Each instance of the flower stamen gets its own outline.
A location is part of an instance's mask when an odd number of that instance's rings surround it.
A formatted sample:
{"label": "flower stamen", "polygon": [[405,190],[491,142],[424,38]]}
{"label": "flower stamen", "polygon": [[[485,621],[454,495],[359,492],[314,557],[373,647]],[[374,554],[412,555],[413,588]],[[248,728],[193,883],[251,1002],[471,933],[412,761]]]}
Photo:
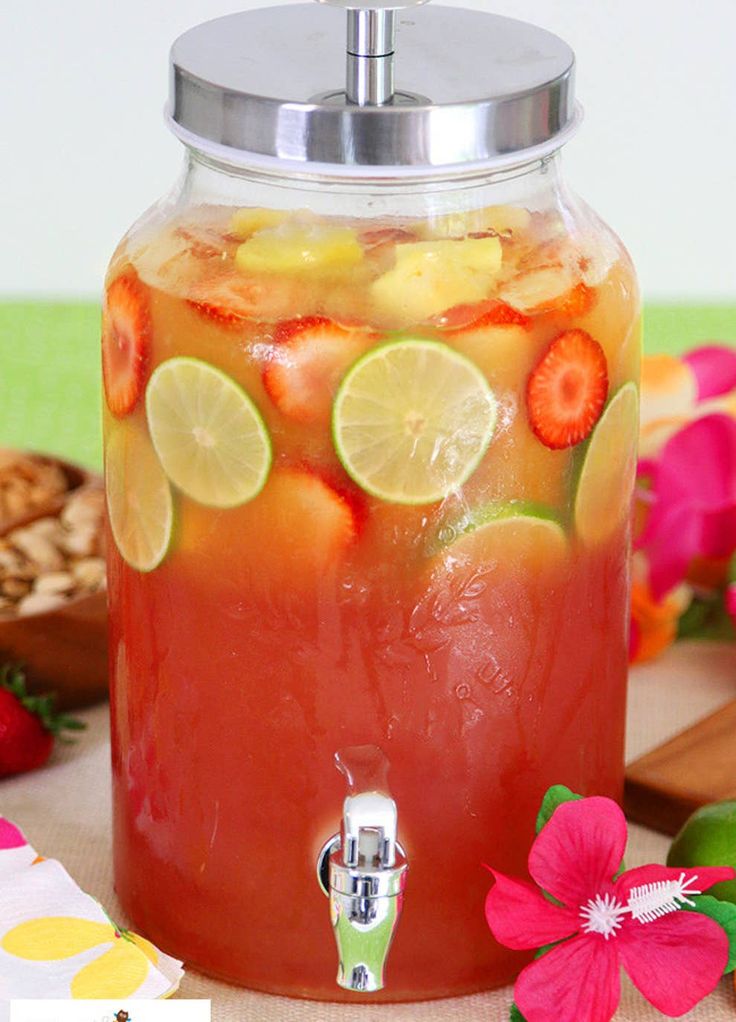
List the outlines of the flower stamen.
{"label": "flower stamen", "polygon": [[690,886],[697,881],[697,874],[685,881],[685,873],[681,873],[678,879],[658,881],[633,888],[629,895],[625,911],[630,912],[632,918],[643,924],[652,922],[666,915],[679,910],[684,904],[695,908],[695,902],[689,897],[703,893]]}
{"label": "flower stamen", "polygon": [[627,913],[628,909],[614,897],[608,893],[602,896],[598,895],[588,901],[580,910],[580,914],[584,921],[582,928],[584,933],[597,933],[602,935],[606,940],[615,935],[622,924],[622,918]]}

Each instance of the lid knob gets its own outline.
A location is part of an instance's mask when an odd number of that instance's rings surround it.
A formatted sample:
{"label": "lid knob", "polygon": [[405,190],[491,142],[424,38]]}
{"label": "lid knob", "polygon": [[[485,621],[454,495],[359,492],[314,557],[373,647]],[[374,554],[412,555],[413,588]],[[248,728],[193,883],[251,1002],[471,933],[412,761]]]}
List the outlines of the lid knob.
{"label": "lid knob", "polygon": [[349,103],[361,106],[381,106],[392,102],[394,95],[394,66],[396,11],[424,4],[429,0],[316,0],[319,2],[347,10],[347,55],[346,96]]}

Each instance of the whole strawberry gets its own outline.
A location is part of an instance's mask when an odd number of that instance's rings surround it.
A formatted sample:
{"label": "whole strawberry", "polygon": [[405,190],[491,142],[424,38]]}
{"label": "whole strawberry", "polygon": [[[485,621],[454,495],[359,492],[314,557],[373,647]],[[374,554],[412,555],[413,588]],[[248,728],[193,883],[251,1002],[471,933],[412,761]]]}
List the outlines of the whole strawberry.
{"label": "whole strawberry", "polygon": [[56,738],[68,730],[79,730],[85,727],[83,723],[54,713],[54,696],[32,696],[27,693],[25,679],[21,670],[11,666],[0,668],[0,777],[22,773],[43,766],[49,758]]}

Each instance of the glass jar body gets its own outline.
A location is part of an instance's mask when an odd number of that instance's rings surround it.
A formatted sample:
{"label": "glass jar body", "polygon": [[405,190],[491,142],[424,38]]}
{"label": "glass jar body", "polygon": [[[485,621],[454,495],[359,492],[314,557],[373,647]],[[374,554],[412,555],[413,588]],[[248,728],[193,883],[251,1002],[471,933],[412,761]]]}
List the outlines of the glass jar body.
{"label": "glass jar body", "polygon": [[[618,798],[622,783],[628,605],[629,507],[635,461],[635,398],[639,363],[638,296],[630,260],[611,232],[562,186],[557,159],[502,176],[397,183],[297,180],[215,167],[192,153],[177,191],[144,217],[119,245],[108,274],[104,332],[106,468],[112,527],[109,549],[116,882],[121,901],[136,927],[162,947],[208,973],[260,990],[321,999],[357,998],[335,986],[336,956],[327,904],[314,873],[320,847],[338,829],[345,790],[333,756],[354,746],[376,746],[385,755],[409,869],[405,907],[388,960],[386,988],[368,1000],[411,1000],[462,994],[505,984],[523,963],[494,942],[484,922],[485,862],[509,874],[524,874],[540,798],[551,783]],[[333,420],[335,395],[358,360],[397,340],[462,356],[493,393],[497,418],[486,450],[431,500],[410,471],[393,468],[393,484],[365,486]],[[231,463],[235,497],[225,507],[210,463],[166,454],[171,437],[159,420],[220,396],[173,374],[178,412],[150,398],[152,373],[181,357],[213,368],[258,410],[268,442],[261,482],[243,488]],[[559,440],[560,408],[530,405],[531,382],[559,339],[586,337],[605,360],[605,390],[577,437]],[[222,439],[199,428],[204,449]]]}

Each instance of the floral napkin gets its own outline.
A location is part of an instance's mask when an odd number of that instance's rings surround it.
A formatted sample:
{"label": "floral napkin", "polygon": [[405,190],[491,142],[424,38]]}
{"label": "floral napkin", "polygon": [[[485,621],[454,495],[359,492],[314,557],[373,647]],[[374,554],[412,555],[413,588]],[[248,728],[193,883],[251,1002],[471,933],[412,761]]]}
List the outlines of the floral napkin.
{"label": "floral napkin", "polygon": [[177,989],[183,975],[182,963],[165,955],[144,939],[115,925],[96,901],[81,890],[59,862],[38,856],[18,828],[0,816],[0,1018],[4,1002],[17,998],[94,999],[167,998]]}

